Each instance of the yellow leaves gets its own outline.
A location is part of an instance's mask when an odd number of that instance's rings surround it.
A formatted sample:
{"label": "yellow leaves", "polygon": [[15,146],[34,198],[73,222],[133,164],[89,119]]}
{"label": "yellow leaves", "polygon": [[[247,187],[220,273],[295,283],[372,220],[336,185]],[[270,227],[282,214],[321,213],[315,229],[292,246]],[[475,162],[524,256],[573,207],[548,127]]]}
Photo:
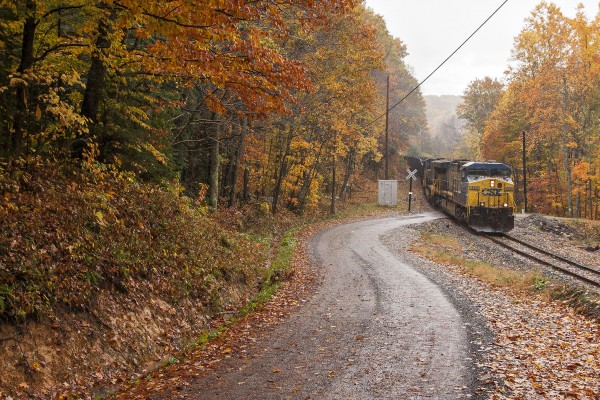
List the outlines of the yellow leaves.
{"label": "yellow leaves", "polygon": [[98,211],[94,213],[97,222],[100,226],[105,227],[107,226],[107,224],[104,218],[104,216],[102,212]]}
{"label": "yellow leaves", "polygon": [[99,221],[104,221],[104,216],[101,211],[96,211],[94,214],[98,220]]}
{"label": "yellow leaves", "polygon": [[598,363],[598,361],[597,357],[594,356],[590,354],[591,355],[587,355],[587,357],[585,357],[584,361],[591,364]]}
{"label": "yellow leaves", "polygon": [[81,76],[76,70],[72,69],[69,74],[65,73],[61,74],[61,81],[62,81],[64,85],[70,86],[75,85],[82,85]]}
{"label": "yellow leaves", "polygon": [[572,169],[572,173],[575,178],[583,179],[584,180],[589,178],[589,175],[591,171],[591,167],[589,163],[586,161],[581,161],[575,165]]}
{"label": "yellow leaves", "polygon": [[9,85],[12,86],[18,86],[20,85],[27,86],[29,82],[26,80],[20,77],[16,76],[11,76],[9,79]]}
{"label": "yellow leaves", "polygon": [[143,148],[152,154],[153,157],[162,165],[166,166],[168,163],[166,156],[155,148],[152,144],[148,143],[147,143],[143,145]]}
{"label": "yellow leaves", "polygon": [[37,360],[32,360],[34,361],[30,362],[30,368],[35,371],[37,372],[41,371],[42,367],[41,363]]}
{"label": "yellow leaves", "polygon": [[292,144],[291,145],[292,150],[293,148],[293,153],[295,154],[302,151],[309,150],[313,149],[313,144],[301,138],[297,139],[299,140],[294,140]]}
{"label": "yellow leaves", "polygon": [[126,106],[124,110],[126,116],[128,116],[130,120],[139,126],[143,128],[149,130],[153,128],[144,121],[148,121],[148,116],[145,111],[137,107]]}
{"label": "yellow leaves", "polygon": [[575,392],[589,385],[594,379],[590,372],[599,367],[599,362],[590,352],[593,346],[586,338],[592,332],[597,332],[597,325],[558,305],[541,302],[523,297],[519,303],[513,303],[506,309],[499,305],[494,305],[496,333],[502,346],[493,352],[492,356],[496,361],[496,373],[504,377],[513,391],[523,393],[524,397],[529,397],[530,387],[543,388],[550,393],[562,390],[566,387]]}
{"label": "yellow leaves", "polygon": [[15,11],[17,10],[16,3],[15,4],[14,0],[1,0],[0,3],[0,5],[1,7],[11,11]]}
{"label": "yellow leaves", "polygon": [[[506,108],[511,108],[510,113],[498,114],[496,120],[498,125],[496,129],[498,140],[487,144],[488,153],[497,153],[500,157],[489,154],[495,159],[512,158],[516,164],[518,152],[508,150],[500,152],[494,149],[504,147],[502,142],[509,143],[521,131],[526,130],[528,134],[528,147],[531,152],[530,167],[534,175],[555,172],[563,180],[569,165],[562,160],[555,160],[555,155],[569,158],[574,166],[586,159],[594,165],[597,155],[591,154],[598,144],[598,123],[598,117],[599,107],[593,105],[598,96],[598,90],[589,86],[598,80],[597,54],[600,49],[597,21],[587,21],[579,16],[572,18],[562,14],[556,6],[547,3],[539,5],[528,20],[524,29],[515,42],[514,55],[519,64],[517,68],[511,70],[510,83],[507,94],[503,99]],[[539,203],[551,204],[553,193],[568,193],[567,185],[562,181],[539,198]],[[581,187],[566,195],[565,203],[572,203],[571,194],[585,190]],[[583,171],[573,175],[586,176]],[[549,207],[539,210],[546,213]],[[520,120],[520,123],[508,122]],[[577,185],[584,184],[580,180]]]}

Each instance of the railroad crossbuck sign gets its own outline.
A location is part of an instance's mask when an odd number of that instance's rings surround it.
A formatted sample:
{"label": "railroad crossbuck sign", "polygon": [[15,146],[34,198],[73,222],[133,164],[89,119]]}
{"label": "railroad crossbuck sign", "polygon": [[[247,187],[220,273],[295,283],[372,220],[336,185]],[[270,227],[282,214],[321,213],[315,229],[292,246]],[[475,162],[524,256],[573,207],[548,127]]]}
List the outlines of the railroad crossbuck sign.
{"label": "railroad crossbuck sign", "polygon": [[408,168],[406,168],[408,174],[405,179],[407,180],[411,179],[414,180],[418,179],[416,177],[417,169],[416,169],[412,171]]}
{"label": "railroad crossbuck sign", "polygon": [[410,184],[409,188],[408,209],[409,213],[411,211],[412,195],[413,195],[412,188],[412,182],[417,180],[416,176],[417,170],[418,169],[416,169],[412,171],[408,168],[406,168],[408,174],[405,179],[409,180]]}

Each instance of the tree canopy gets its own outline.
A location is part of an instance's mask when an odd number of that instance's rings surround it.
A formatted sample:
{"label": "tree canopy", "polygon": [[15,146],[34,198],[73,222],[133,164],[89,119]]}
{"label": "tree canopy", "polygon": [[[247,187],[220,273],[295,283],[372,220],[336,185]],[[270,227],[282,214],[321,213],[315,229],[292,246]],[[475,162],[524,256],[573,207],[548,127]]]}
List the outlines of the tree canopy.
{"label": "tree canopy", "polygon": [[582,8],[578,9],[576,16],[572,18],[566,17],[555,4],[543,2],[535,8],[515,42],[513,56],[516,63],[509,71],[507,89],[486,121],[481,147],[482,156],[508,162],[515,167],[520,166],[521,134],[525,133],[528,158],[529,204],[533,204],[533,211],[554,213],[558,215],[598,218],[600,158],[600,14],[591,20],[587,19]]}
{"label": "tree canopy", "polygon": [[[383,131],[381,121],[371,123],[385,108],[385,76],[390,74],[397,97],[417,84],[403,62],[407,52],[401,41],[390,36],[382,19],[355,0],[334,0],[323,2],[297,0],[281,3],[262,1],[225,1],[53,0],[6,0],[0,3],[0,71],[1,122],[0,129],[0,165],[4,174],[35,173],[41,165],[59,161],[79,164],[85,168],[129,171],[142,180],[160,181],[179,177],[191,197],[203,192],[211,208],[259,197],[270,198],[274,211],[280,203],[297,210],[315,204],[326,188],[344,193],[353,175],[368,167],[376,173],[382,153],[378,137]],[[395,110],[390,122],[394,130],[392,157],[419,136],[427,135],[423,101],[418,93]],[[335,169],[344,171],[342,179],[333,183]]]}

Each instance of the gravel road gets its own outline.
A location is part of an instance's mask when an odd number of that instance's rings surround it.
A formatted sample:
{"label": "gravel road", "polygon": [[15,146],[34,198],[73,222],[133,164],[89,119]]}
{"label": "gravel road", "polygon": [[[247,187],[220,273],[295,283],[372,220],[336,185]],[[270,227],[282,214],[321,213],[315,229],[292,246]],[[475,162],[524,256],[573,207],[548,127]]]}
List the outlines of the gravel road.
{"label": "gravel road", "polygon": [[441,218],[441,214],[431,212],[417,215],[391,217],[361,221],[334,227],[321,232],[311,240],[313,255],[322,272],[316,293],[296,312],[264,337],[258,338],[244,362],[234,358],[221,362],[214,372],[197,379],[181,393],[182,397],[204,399],[411,399],[451,399],[471,397],[474,388],[473,365],[465,317],[442,290],[404,261],[402,257],[387,246],[381,238],[393,231],[402,233],[402,227]]}

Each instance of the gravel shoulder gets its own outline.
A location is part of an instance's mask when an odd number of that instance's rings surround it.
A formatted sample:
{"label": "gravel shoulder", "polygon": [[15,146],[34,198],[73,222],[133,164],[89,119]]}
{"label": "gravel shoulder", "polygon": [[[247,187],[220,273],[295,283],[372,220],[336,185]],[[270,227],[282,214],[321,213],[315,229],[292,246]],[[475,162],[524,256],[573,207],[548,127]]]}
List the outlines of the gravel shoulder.
{"label": "gravel shoulder", "polygon": [[[482,344],[475,359],[479,367],[477,394],[490,399],[568,399],[600,399],[600,327],[594,318],[585,316],[581,307],[574,308],[570,299],[554,299],[554,293],[574,291],[578,297],[587,296],[589,302],[598,301],[598,295],[588,291],[569,278],[556,273],[499,247],[485,239],[472,234],[450,221],[437,220],[408,228],[429,248],[436,247],[436,241],[447,245],[438,247],[433,254],[445,252],[455,257],[440,257],[445,262],[432,262],[406,248],[392,235],[386,239],[404,256],[413,259],[412,264],[424,274],[444,288],[449,297],[468,313],[473,309],[474,320],[478,327],[471,329],[473,341]],[[527,216],[518,219],[514,235],[557,251],[569,257],[593,264],[593,259],[582,252],[573,234],[565,234],[567,227],[562,226],[552,231],[538,229],[539,221],[554,225],[551,220],[541,216]],[[483,332],[483,340],[477,340],[478,332]],[[484,272],[476,270],[483,265]]]}

